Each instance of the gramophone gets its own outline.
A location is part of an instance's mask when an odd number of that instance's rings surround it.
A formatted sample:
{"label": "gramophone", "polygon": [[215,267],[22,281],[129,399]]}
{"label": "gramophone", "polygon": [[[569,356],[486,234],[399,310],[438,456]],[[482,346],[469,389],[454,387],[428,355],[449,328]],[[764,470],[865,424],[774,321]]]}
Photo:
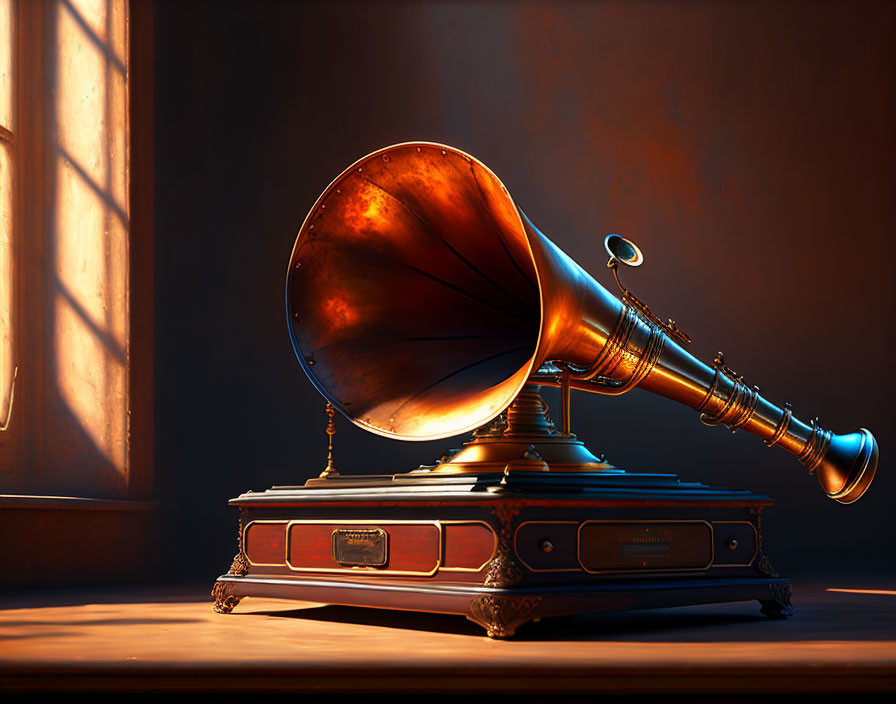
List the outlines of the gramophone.
{"label": "gramophone", "polygon": [[[757,599],[765,615],[780,619],[792,614],[789,580],[778,575],[763,552],[761,513],[773,503],[767,496],[679,480],[674,474],[629,473],[592,454],[571,431],[570,401],[572,389],[616,396],[640,387],[694,408],[704,423],[752,433],[795,456],[817,478],[828,497],[845,504],[859,499],[872,481],[878,460],[878,442],[867,429],[839,436],[770,402],[726,365],[721,353],[708,365],[685,351],[690,339],[673,321],[663,321],[620,282],[619,266],[639,266],[644,256],[631,240],[612,233],[604,241],[621,296],[611,295],[532,224],[493,172],[470,155],[439,143],[404,143],[373,152],[348,168],[327,187],[310,211],[296,239],[286,278],[286,306],[289,335],[300,365],[327,403],[330,452],[325,472],[303,484],[245,493],[229,502],[239,509],[238,554],[214,587],[215,610],[227,614],[246,596],[465,615],[495,637],[511,636],[520,624],[546,616]],[[333,416],[337,411],[365,430],[403,441],[434,440],[472,432],[472,438],[433,463],[405,473],[360,476],[338,472],[332,458]],[[550,420],[540,388],[560,388],[559,423]]]}

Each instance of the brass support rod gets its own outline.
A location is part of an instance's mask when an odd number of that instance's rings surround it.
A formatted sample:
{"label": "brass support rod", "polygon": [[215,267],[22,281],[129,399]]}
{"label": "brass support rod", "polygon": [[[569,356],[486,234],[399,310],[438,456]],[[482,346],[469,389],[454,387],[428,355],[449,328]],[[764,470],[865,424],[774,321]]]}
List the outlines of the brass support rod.
{"label": "brass support rod", "polygon": [[328,446],[327,465],[323,472],[318,476],[325,479],[339,474],[333,462],[333,436],[335,432],[334,416],[335,412],[334,408],[330,403],[326,403],[326,412],[328,419],[326,429],[326,433],[328,437]]}
{"label": "brass support rod", "polygon": [[560,382],[561,396],[561,431],[563,435],[571,435],[571,398],[570,377],[569,372],[564,371],[561,376]]}

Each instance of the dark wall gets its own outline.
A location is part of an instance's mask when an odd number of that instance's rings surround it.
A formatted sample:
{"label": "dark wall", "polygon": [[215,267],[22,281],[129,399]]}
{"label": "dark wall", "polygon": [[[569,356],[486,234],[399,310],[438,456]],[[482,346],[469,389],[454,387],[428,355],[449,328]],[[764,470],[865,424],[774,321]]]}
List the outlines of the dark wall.
{"label": "dark wall", "polygon": [[[896,14],[890,4],[744,3],[214,3],[159,2],[156,23],[156,491],[163,502],[172,575],[209,580],[226,569],[236,546],[235,513],[225,501],[244,490],[305,481],[325,464],[324,402],[301,372],[288,342],[283,301],[285,267],[300,223],[320,192],[348,164],[376,148],[409,139],[445,142],[473,154],[494,170],[535,224],[612,291],[601,242],[608,231],[628,234],[645,250],[646,264],[623,280],[661,316],[673,317],[695,338],[691,351],[706,362],[723,349],[728,363],[776,402],[791,401],[797,414],[843,433],[868,426],[881,442],[881,466],[871,492],[853,507],[833,503],[790,455],[767,449],[755,436],[702,427],[692,410],[638,390],[619,399],[580,394],[574,398],[574,430],[593,450],[634,471],[674,472],[689,480],[766,492],[778,501],[763,523],[771,553],[781,571],[825,574],[833,586],[861,572],[892,573],[894,421],[892,363],[894,300],[894,82]],[[403,443],[374,436],[342,420],[335,439],[337,463],[343,473],[407,471],[459,442]]]}

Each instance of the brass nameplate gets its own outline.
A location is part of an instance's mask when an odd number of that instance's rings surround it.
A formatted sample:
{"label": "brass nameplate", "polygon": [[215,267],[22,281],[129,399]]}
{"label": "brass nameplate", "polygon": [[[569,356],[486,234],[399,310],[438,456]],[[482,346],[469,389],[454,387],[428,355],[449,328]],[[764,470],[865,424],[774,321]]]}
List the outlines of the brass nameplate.
{"label": "brass nameplate", "polygon": [[387,542],[387,534],[384,530],[377,528],[342,528],[332,531],[332,558],[342,566],[375,567],[385,566],[388,558]]}
{"label": "brass nameplate", "polygon": [[641,523],[585,522],[580,531],[579,555],[582,566],[589,571],[627,571],[693,569],[705,569],[711,564],[713,552],[711,527],[704,522],[647,522]]}

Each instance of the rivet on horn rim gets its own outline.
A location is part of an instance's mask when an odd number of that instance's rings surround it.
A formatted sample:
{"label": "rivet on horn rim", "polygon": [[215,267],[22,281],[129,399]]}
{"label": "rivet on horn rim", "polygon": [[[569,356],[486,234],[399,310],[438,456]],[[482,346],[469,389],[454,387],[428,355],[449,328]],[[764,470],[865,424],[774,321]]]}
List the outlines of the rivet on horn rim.
{"label": "rivet on horn rim", "polygon": [[446,150],[441,150],[441,154],[444,155],[448,154],[447,153]]}
{"label": "rivet on horn rim", "polygon": [[421,148],[420,147],[416,147],[416,151],[419,152],[421,151]]}
{"label": "rivet on horn rim", "polygon": [[383,154],[382,157],[383,161],[385,162],[389,162],[389,157],[387,154]]}

